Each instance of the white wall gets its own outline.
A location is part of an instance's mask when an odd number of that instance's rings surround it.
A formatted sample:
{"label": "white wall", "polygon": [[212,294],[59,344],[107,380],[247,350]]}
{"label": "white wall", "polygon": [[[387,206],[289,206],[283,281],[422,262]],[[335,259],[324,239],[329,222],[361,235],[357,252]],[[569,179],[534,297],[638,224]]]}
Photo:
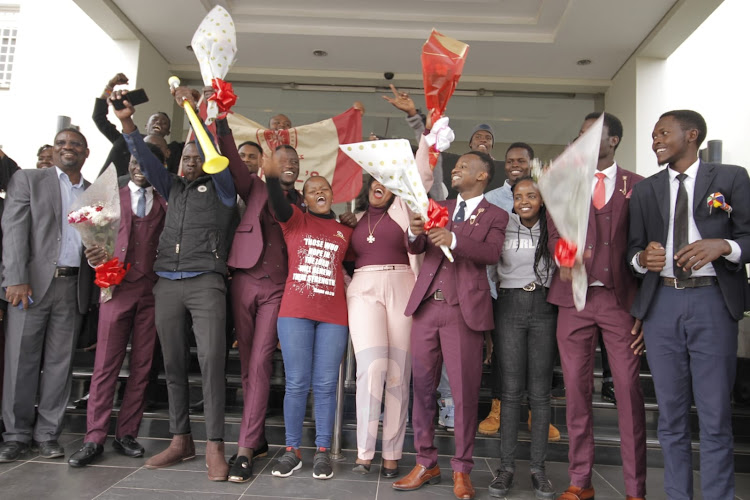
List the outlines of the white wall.
{"label": "white wall", "polygon": [[0,92],[0,106],[3,118],[0,122],[0,140],[6,153],[23,167],[32,168],[36,162],[36,151],[41,144],[53,142],[58,115],[70,116],[73,124],[80,126],[89,143],[91,154],[84,168],[84,176],[92,181],[104,161],[111,145],[96,129],[91,118],[95,96],[99,96],[109,78],[119,71],[135,73],[135,62],[124,56],[118,45],[70,0],[19,0],[20,7],[18,39],[13,78],[10,90]]}
{"label": "white wall", "polygon": [[[119,71],[131,77],[129,88],[147,87],[151,102],[140,107],[136,120],[140,127],[144,126],[148,116],[157,109],[172,113],[172,102],[166,82],[168,74],[166,62],[153,48],[136,40],[114,41],[105,33],[71,0],[16,0],[20,6],[18,39],[13,78],[10,90],[0,90],[0,108],[3,118],[0,122],[0,142],[6,154],[14,159],[23,167],[32,168],[36,162],[36,150],[43,144],[53,142],[58,115],[70,116],[73,125],[78,125],[89,143],[90,155],[83,169],[84,176],[89,180],[93,180],[104,163],[111,146],[110,142],[97,130],[91,118],[95,97],[99,97],[108,80]],[[116,119],[110,115],[110,120],[117,124]]]}
{"label": "white wall", "polygon": [[641,175],[648,176],[660,170],[651,149],[651,135],[653,127],[662,113],[674,109],[694,109],[704,116],[708,125],[708,140],[723,139],[723,162],[750,167],[750,149],[746,146],[750,133],[750,99],[748,95],[750,68],[741,56],[747,47],[747,22],[750,18],[750,3],[746,0],[725,0],[701,26],[667,59],[633,57],[619,71],[605,97],[605,109],[619,117],[624,124],[624,140],[617,153],[618,161],[627,168],[634,169]]}
{"label": "white wall", "polygon": [[748,63],[747,51],[750,46],[748,39],[748,22],[750,18],[750,3],[746,0],[725,0],[707,20],[667,59],[665,85],[667,89],[667,108],[672,109],[694,109],[703,115],[708,125],[708,140],[723,139],[723,162],[750,168],[750,149],[747,144],[750,133],[750,67]]}

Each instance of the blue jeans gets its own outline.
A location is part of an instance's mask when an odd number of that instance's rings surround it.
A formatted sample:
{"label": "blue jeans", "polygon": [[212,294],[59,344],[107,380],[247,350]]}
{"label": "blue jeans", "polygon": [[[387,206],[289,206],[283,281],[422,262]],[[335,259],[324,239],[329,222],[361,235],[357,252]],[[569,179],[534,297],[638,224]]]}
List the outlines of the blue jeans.
{"label": "blue jeans", "polygon": [[286,446],[296,448],[301,446],[302,428],[306,410],[307,397],[312,384],[314,398],[316,433],[316,446],[326,448],[331,447],[332,433],[336,404],[336,393],[339,367],[348,342],[348,326],[319,322],[306,319],[282,317],[277,320],[278,335],[281,345],[285,369],[286,387],[284,402],[284,417],[286,432]]}

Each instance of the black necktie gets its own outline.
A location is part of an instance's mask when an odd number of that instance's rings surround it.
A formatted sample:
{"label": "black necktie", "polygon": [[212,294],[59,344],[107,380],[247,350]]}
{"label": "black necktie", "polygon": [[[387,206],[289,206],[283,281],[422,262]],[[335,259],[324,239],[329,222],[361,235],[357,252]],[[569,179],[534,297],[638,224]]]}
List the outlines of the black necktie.
{"label": "black necktie", "polygon": [[464,221],[465,217],[465,212],[466,202],[462,200],[459,204],[459,209],[456,214],[453,221],[459,223]]}
{"label": "black necktie", "polygon": [[[689,217],[688,196],[684,185],[684,181],[688,176],[683,173],[676,176],[679,182],[679,185],[676,199],[673,226],[673,253],[677,252],[688,244],[688,215]],[[691,274],[691,270],[685,271],[680,267],[676,265],[676,260],[674,266],[674,275],[678,280],[688,278]]]}

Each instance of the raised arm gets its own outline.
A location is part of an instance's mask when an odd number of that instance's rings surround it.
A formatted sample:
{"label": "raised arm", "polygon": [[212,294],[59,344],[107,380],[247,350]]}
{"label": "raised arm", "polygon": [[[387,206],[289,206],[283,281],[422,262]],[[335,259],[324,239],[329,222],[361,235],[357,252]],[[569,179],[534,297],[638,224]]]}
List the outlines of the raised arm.
{"label": "raised arm", "polygon": [[[210,174],[211,178],[220,200],[225,206],[232,207],[236,205],[236,195],[237,195],[231,173],[227,168],[217,173]],[[200,93],[196,90],[181,86],[171,90],[178,105],[182,106],[185,100],[195,109],[197,109],[197,100],[200,99]],[[201,125],[205,131],[209,136],[210,134],[201,121]],[[200,149],[200,141],[196,142]],[[207,153],[203,151],[204,158]]]}
{"label": "raised arm", "polygon": [[250,194],[254,179],[260,181],[258,177],[251,174],[239,155],[233,136],[226,119],[215,120],[218,141],[222,154],[229,159],[229,170],[233,180],[238,195],[246,202]]}
{"label": "raised arm", "polygon": [[406,120],[409,125],[415,132],[417,141],[419,141],[425,129],[425,125],[416,107],[414,102],[410,97],[408,92],[398,91],[392,83],[390,87],[394,97],[387,96],[383,96],[383,99],[390,103],[396,108],[406,113]]}
{"label": "raised arm", "polygon": [[276,157],[276,153],[273,153],[264,164],[264,169],[266,177],[266,183],[270,206],[275,217],[280,222],[287,222],[292,217],[293,209],[291,204],[285,195],[280,183],[280,167]]}
{"label": "raised arm", "polygon": [[123,85],[128,83],[128,79],[123,73],[119,73],[109,80],[101,96],[96,99],[92,118],[97,128],[109,141],[113,143],[120,137],[120,133],[117,129],[115,125],[110,122],[107,117],[108,111],[108,105],[107,98],[112,95],[115,85]]}
{"label": "raised arm", "polygon": [[[141,135],[138,131],[132,117],[134,113],[134,107],[126,100],[122,103],[126,106],[120,110],[114,110],[115,114],[122,123],[123,131],[123,136],[131,153],[137,160],[145,177],[164,198],[168,200],[173,178],[164,166],[148,148],[145,144]],[[122,95],[127,92],[116,91],[109,99],[110,102],[116,100],[122,100]]]}

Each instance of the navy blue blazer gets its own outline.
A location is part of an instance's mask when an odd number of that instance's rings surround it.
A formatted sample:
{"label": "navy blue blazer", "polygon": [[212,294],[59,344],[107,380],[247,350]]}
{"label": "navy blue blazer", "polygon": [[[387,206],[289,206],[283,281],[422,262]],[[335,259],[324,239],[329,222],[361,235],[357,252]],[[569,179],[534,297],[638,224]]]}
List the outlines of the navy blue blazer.
{"label": "navy blue blazer", "polygon": [[[734,264],[721,257],[713,263],[719,285],[730,315],[738,321],[742,318],[744,310],[750,309],[750,296],[744,264],[750,261],[750,178],[744,167],[700,162],[696,178],[693,200],[693,215],[695,223],[703,239],[713,238],[735,240],[741,249],[740,264]],[[627,259],[630,263],[637,252],[643,250],[652,241],[660,242],[665,248],[669,225],[670,207],[669,173],[665,169],[635,185],[629,206],[630,221]],[[645,274],[631,311],[634,317],[641,319],[645,317],[658,286],[662,286],[659,273],[649,271]],[[730,217],[721,209],[708,210],[707,197],[716,192],[723,193],[726,202],[733,208]]]}

